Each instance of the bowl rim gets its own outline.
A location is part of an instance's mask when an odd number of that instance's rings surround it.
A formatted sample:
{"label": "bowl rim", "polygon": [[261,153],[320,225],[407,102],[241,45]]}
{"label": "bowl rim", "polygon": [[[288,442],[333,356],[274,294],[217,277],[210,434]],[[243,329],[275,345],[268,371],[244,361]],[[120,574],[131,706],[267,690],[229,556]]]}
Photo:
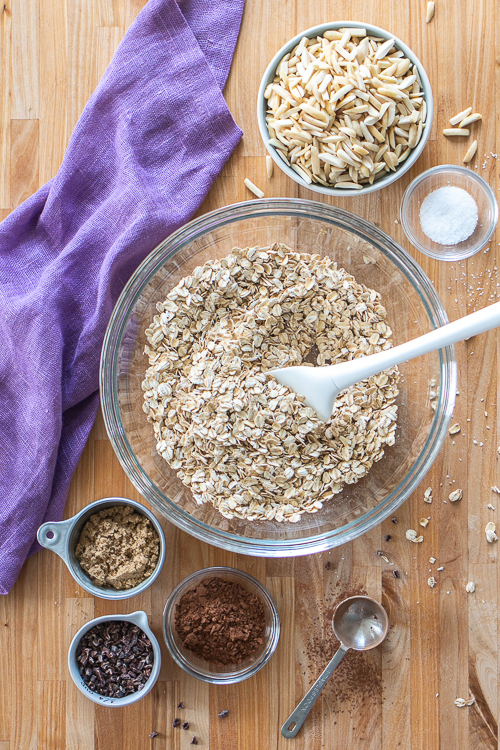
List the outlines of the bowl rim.
{"label": "bowl rim", "polygon": [[[73,638],[68,650],[68,669],[75,685],[87,698],[97,704],[112,707],[123,707],[136,702],[141,699],[152,690],[160,674],[161,662],[161,651],[159,643],[149,625],[147,613],[141,609],[129,614],[114,614],[104,615],[93,619],[84,624],[77,632]],[[138,626],[148,637],[153,647],[154,659],[152,672],[143,689],[121,698],[113,698],[101,695],[90,689],[81,678],[76,660],[76,650],[83,635],[96,625],[111,621],[126,621]]]}
{"label": "bowl rim", "polygon": [[[406,236],[415,248],[427,256],[438,260],[451,262],[458,261],[474,256],[490,241],[494,233],[499,217],[499,207],[494,193],[488,182],[479,174],[467,167],[460,165],[444,164],[432,167],[417,175],[408,185],[401,200],[400,209],[400,217],[402,226]],[[419,185],[433,175],[447,172],[454,172],[466,176],[474,181],[482,188],[490,203],[493,215],[489,229],[482,242],[473,249],[466,252],[435,252],[422,244],[416,237],[411,230],[407,220],[408,206],[415,190]],[[451,248],[457,246],[443,246],[443,248]]]}
{"label": "bowl rim", "polygon": [[[336,21],[324,23],[310,27],[287,42],[274,56],[264,72],[258,91],[257,100],[257,119],[259,130],[264,146],[276,165],[289,177],[300,186],[323,195],[344,197],[353,196],[362,196],[381,189],[386,186],[392,184],[410,169],[420,156],[429,138],[432,125],[434,107],[432,89],[431,84],[424,67],[419,58],[401,39],[381,28],[372,24],[353,21]],[[343,190],[336,188],[328,188],[320,184],[308,184],[277,155],[276,151],[269,143],[270,137],[267,129],[265,117],[264,94],[266,87],[274,77],[278,64],[284,56],[294,48],[304,36],[310,38],[321,35],[328,30],[334,30],[339,28],[364,28],[375,36],[381,36],[387,39],[393,39],[398,49],[402,50],[408,58],[416,65],[424,93],[427,107],[426,121],[420,141],[401,167],[383,177],[372,184],[355,191]]]}
{"label": "bowl rim", "polygon": [[[239,569],[227,566],[214,566],[201,569],[192,573],[179,582],[170,594],[165,605],[162,617],[162,630],[165,643],[169,652],[176,664],[189,674],[204,682],[221,685],[228,684],[234,684],[250,678],[264,667],[271,658],[277,647],[279,640],[281,627],[279,615],[275,601],[264,584],[252,575]],[[228,575],[243,583],[248,583],[256,587],[271,612],[272,622],[272,628],[268,643],[259,660],[244,669],[226,673],[218,672],[201,672],[179,651],[168,625],[174,613],[174,609],[181,595],[198,581],[208,577],[214,577],[218,575]]]}
{"label": "bowl rim", "polygon": [[[328,204],[297,198],[279,198],[247,201],[217,209],[191,221],[165,239],[145,259],[128,281],[112,313],[104,339],[100,367],[100,386],[103,415],[109,439],[118,458],[129,479],[148,502],[175,525],[196,538],[223,549],[252,556],[277,557],[293,557],[325,551],[358,537],[373,527],[372,517],[380,511],[379,504],[347,524],[330,531],[298,539],[274,540],[251,538],[218,529],[195,518],[172,502],[144,472],[128,443],[120,418],[118,400],[116,396],[119,349],[129,313],[144,289],[158,270],[186,244],[198,236],[237,220],[273,215],[320,219],[350,231],[389,256],[406,278],[414,277],[412,284],[420,296],[432,327],[436,328],[449,322],[445,309],[433,285],[415,259],[383,231],[355,214]],[[453,410],[456,392],[457,369],[453,345],[438,351],[443,385],[440,389],[432,429],[412,469],[386,499],[384,511],[378,517],[377,524],[392,514],[418,486],[436,458],[444,439]]]}

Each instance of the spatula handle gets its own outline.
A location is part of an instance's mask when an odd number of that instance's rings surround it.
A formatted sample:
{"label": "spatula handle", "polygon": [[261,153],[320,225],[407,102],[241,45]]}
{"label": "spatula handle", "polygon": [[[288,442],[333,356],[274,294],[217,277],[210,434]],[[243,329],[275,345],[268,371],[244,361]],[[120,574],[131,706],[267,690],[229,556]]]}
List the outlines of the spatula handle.
{"label": "spatula handle", "polygon": [[[500,326],[500,301],[493,304],[434,330],[415,339],[390,349],[365,357],[361,357],[350,362],[332,366],[335,370],[334,382],[340,391],[364,379],[391,367],[425,354]],[[343,371],[345,366],[345,375]]]}

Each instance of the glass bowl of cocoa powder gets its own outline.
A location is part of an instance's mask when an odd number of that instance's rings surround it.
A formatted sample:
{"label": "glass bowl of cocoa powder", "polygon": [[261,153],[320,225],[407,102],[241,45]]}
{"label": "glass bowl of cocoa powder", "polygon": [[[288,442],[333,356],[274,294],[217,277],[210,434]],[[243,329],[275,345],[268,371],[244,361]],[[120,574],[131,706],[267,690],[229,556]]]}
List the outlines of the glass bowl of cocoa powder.
{"label": "glass bowl of cocoa powder", "polygon": [[173,660],[189,674],[203,681],[215,684],[231,684],[242,681],[256,674],[269,660],[277,647],[280,631],[280,621],[275,602],[266,588],[254,577],[240,570],[228,567],[212,567],[200,570],[181,581],[173,591],[166,603],[163,618],[163,633],[165,642]]}

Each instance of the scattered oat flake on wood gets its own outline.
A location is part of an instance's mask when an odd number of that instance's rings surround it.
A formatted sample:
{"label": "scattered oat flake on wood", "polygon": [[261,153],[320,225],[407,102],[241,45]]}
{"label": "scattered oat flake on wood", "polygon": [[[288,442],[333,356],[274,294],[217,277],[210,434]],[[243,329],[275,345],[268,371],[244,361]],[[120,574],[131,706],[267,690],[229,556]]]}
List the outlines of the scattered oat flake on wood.
{"label": "scattered oat flake on wood", "polygon": [[245,178],[244,183],[247,188],[256,196],[259,198],[263,198],[265,193],[252,182],[247,178]]}
{"label": "scattered oat flake on wood", "polygon": [[490,522],[486,525],[485,530],[487,540],[489,543],[493,543],[497,541],[498,537],[495,532],[496,532],[496,527],[495,523],[491,522]]}
{"label": "scattered oat flake on wood", "polygon": [[495,508],[490,502],[487,507],[489,508],[487,509],[495,510]]}
{"label": "scattered oat flake on wood", "polygon": [[426,489],[424,493],[424,502],[431,503],[432,503],[433,497],[432,492],[432,488],[430,487]]}
{"label": "scattered oat flake on wood", "polygon": [[412,529],[408,529],[406,532],[406,538],[410,541],[416,543],[424,542],[423,541],[423,536],[417,536],[417,532],[416,531]]}
{"label": "scattered oat flake on wood", "polygon": [[454,703],[458,707],[464,707],[473,705],[475,701],[475,699],[473,698],[466,700],[462,698],[457,698]]}
{"label": "scattered oat flake on wood", "polygon": [[460,425],[457,423],[456,423],[449,428],[449,434],[452,435],[459,433],[461,429]]}
{"label": "scattered oat flake on wood", "polygon": [[433,564],[436,562],[436,558],[434,557],[430,557],[429,560],[430,563]]}
{"label": "scattered oat flake on wood", "polygon": [[374,259],[368,256],[364,255],[363,258],[364,263],[367,264],[375,264],[376,262]]}
{"label": "scattered oat flake on wood", "polygon": [[424,517],[425,518],[421,518],[419,522],[420,525],[425,528],[428,524],[429,523],[429,519]]}
{"label": "scattered oat flake on wood", "polygon": [[469,581],[466,585],[465,589],[467,593],[473,593],[475,590],[475,583],[471,581]]}
{"label": "scattered oat flake on wood", "polygon": [[436,586],[437,582],[434,576],[432,576],[428,578],[427,582],[429,587],[432,588]]}
{"label": "scattered oat flake on wood", "polygon": [[455,502],[463,498],[463,491],[462,489],[458,489],[450,493],[449,498],[450,502]]}
{"label": "scattered oat flake on wood", "polygon": [[497,488],[499,487],[495,485],[491,487],[491,488],[495,493],[500,494],[500,488]]}

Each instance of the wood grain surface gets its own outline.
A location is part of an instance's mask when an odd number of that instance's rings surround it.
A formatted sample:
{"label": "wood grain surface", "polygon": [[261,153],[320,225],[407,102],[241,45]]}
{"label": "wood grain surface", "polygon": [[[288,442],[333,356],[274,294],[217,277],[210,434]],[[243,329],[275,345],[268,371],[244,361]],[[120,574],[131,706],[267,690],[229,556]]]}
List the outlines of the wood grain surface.
{"label": "wood grain surface", "polygon": [[[498,747],[498,544],[486,543],[484,525],[497,519],[500,499],[490,488],[500,482],[497,404],[499,373],[496,331],[457,345],[459,388],[454,419],[462,425],[460,435],[448,437],[428,477],[397,513],[398,525],[389,520],[354,542],[321,555],[292,559],[268,560],[234,555],[203,544],[164,521],[168,555],[159,579],[144,594],[119,604],[93,598],[80,590],[57,555],[44,550],[27,561],[11,594],[0,598],[0,750],[122,750],[187,748],[195,735],[200,748],[235,750],[363,748],[373,750],[492,750]],[[200,213],[252,197],[242,182],[247,176],[270,196],[295,196],[329,202],[358,214],[384,229],[415,257],[433,281],[451,320],[498,298],[498,235],[488,250],[461,264],[439,263],[416,253],[405,239],[398,218],[400,200],[407,183],[422,170],[440,163],[460,163],[467,147],[462,139],[445,139],[441,134],[450,117],[470,105],[483,114],[483,121],[473,126],[480,147],[472,165],[498,191],[497,128],[500,121],[500,14],[496,0],[436,0],[436,17],[426,25],[426,0],[336,0],[247,0],[237,48],[225,94],[232,113],[246,134],[207,197]],[[392,31],[416,52],[429,74],[435,98],[435,116],[431,137],[417,165],[394,185],[369,196],[330,200],[299,188],[277,171],[269,181],[255,116],[256,89],[268,61],[287,39],[314,24],[338,19],[373,23]],[[0,220],[57,172],[74,125],[127,28],[145,3],[138,0],[3,0],[0,13]],[[161,614],[169,592],[185,575],[210,564],[232,564],[260,578],[276,598],[283,630],[275,657],[257,676],[234,687],[211,687],[188,676],[173,663],[161,639]],[[67,649],[76,629],[94,616],[145,609],[162,646],[162,671],[154,691],[134,706],[120,710],[96,707],[77,691],[67,671]],[[295,741],[282,738],[279,727],[325,665],[335,646],[329,619],[334,603],[349,593],[362,591],[381,600],[388,610],[392,627],[384,646],[367,654],[350,654],[330,682]],[[74,478],[65,512],[67,518],[96,498],[117,494],[141,500],[125,476],[113,452],[99,416]],[[432,516],[422,544],[410,544],[403,533],[423,515]],[[446,503],[450,490],[463,488],[463,501]],[[456,708],[455,698],[476,698],[472,707]],[[423,505],[423,490],[432,485],[434,504]],[[189,731],[171,727],[176,716],[190,723]],[[435,589],[426,585],[431,570],[439,567]],[[475,581],[475,593],[465,592],[467,581]],[[375,554],[382,548],[393,566]],[[226,719],[216,717],[221,709],[230,709]]]}

